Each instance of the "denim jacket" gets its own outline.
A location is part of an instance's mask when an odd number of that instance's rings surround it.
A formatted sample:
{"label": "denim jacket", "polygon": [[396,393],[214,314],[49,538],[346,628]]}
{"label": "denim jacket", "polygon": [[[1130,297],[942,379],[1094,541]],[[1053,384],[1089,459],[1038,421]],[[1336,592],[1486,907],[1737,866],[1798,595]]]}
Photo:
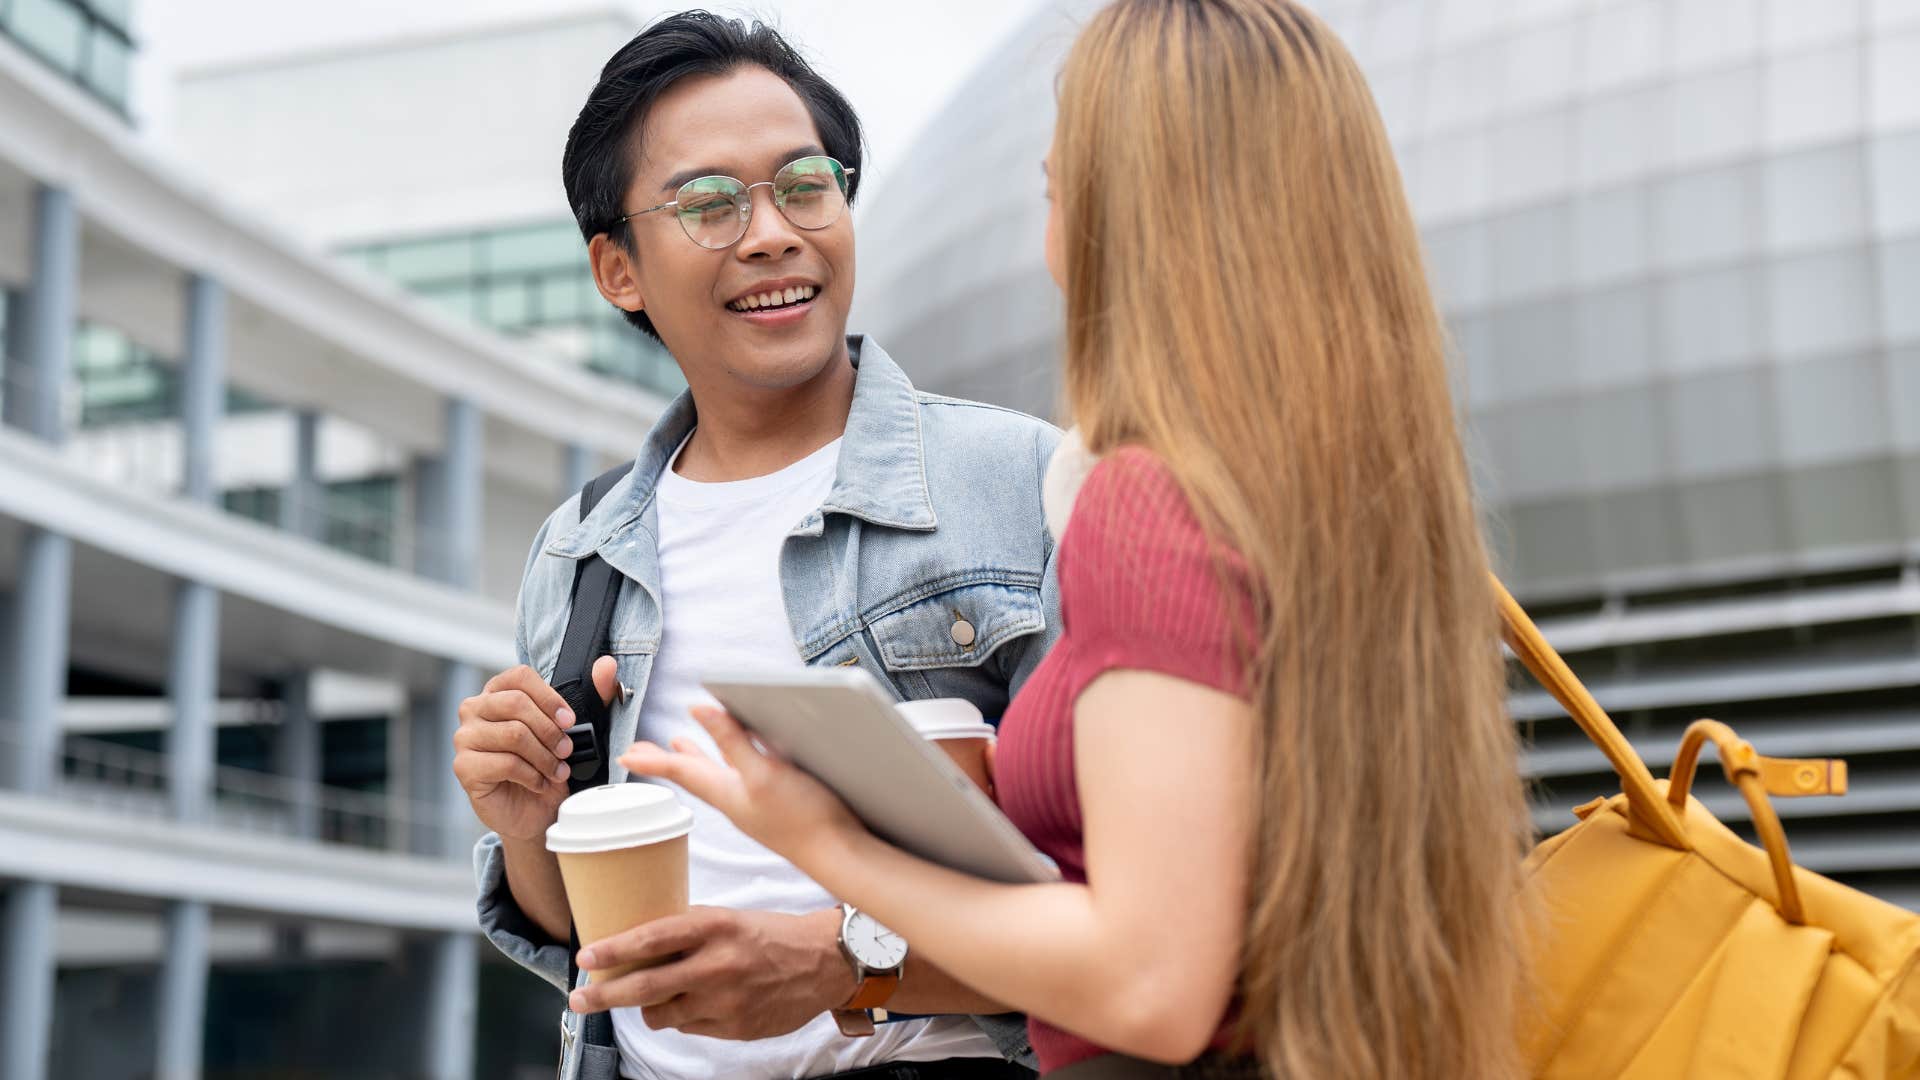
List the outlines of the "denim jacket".
{"label": "denim jacket", "polygon": [[[900,699],[963,697],[996,718],[1059,633],[1058,594],[1041,496],[1042,478],[1060,434],[1045,422],[1001,408],[921,393],[877,344],[856,335],[848,343],[858,373],[835,478],[824,504],[793,527],[780,552],[780,575],[791,632],[801,658],[812,667],[860,666]],[[553,512],[534,539],[519,596],[516,626],[518,656],[550,682],[567,622],[576,561],[596,552],[624,576],[609,637],[625,695],[613,704],[609,738],[616,754],[632,742],[662,627],[654,490],[658,476],[695,422],[694,402],[684,393],[668,407],[649,434],[633,468],[583,521],[574,497]],[[569,949],[546,938],[517,907],[506,884],[498,835],[488,833],[475,847],[479,926],[497,949],[565,991]],[[617,1050],[584,1045],[577,1014],[563,1013],[561,1078],[617,1078]],[[979,1017],[978,1021],[1009,1059],[1031,1061],[1020,1017]],[[613,783],[628,778],[617,762],[609,765]]]}

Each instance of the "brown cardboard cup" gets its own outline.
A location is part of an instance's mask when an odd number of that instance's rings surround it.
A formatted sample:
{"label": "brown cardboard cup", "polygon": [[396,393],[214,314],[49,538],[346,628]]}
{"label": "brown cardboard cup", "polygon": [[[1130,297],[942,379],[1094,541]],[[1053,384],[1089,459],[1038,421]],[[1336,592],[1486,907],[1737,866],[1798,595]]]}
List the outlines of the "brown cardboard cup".
{"label": "brown cardboard cup", "polygon": [[922,736],[937,744],[984,791],[991,793],[992,788],[986,764],[987,747],[996,740],[996,730],[985,722],[979,709],[966,699],[946,698],[897,703],[896,708]]}
{"label": "brown cardboard cup", "polygon": [[[557,820],[546,832],[547,848],[557,856],[578,940],[588,944],[664,916],[685,912],[688,907],[688,840],[693,816],[664,785],[634,782],[605,785],[576,793],[562,803]],[[602,982],[670,959],[666,956],[589,973],[593,981]]]}

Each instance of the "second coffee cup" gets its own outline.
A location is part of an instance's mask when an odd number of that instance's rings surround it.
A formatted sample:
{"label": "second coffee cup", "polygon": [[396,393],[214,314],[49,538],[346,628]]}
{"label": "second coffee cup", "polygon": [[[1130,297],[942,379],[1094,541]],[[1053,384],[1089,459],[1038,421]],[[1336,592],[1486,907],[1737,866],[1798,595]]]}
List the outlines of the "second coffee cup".
{"label": "second coffee cup", "polygon": [[[661,917],[685,912],[688,908],[688,836],[694,818],[667,787],[652,783],[630,782],[594,787],[572,795],[561,804],[556,822],[546,832],[546,845],[557,857],[576,931],[582,944],[593,942]],[[669,959],[665,957],[591,972],[590,978],[598,983]]]}
{"label": "second coffee cup", "polygon": [[969,701],[957,697],[896,703],[896,707],[921,736],[936,743],[985,792],[992,793],[991,778],[986,764],[987,748],[996,741],[996,729],[984,721],[981,711]]}

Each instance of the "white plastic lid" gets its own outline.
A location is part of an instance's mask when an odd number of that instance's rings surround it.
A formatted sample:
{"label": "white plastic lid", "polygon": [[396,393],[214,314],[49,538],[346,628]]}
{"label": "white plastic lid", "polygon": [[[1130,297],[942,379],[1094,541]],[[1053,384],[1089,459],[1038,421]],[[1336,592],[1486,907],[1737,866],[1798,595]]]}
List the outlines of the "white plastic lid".
{"label": "white plastic lid", "polygon": [[993,726],[985,722],[981,711],[968,700],[960,698],[946,698],[896,703],[896,708],[923,737],[933,741],[995,737],[996,732]]}
{"label": "white plastic lid", "polygon": [[573,794],[561,804],[556,822],[546,831],[547,850],[558,853],[594,853],[660,842],[686,835],[692,828],[693,812],[679,803],[670,789],[654,783],[630,782],[598,786]]}

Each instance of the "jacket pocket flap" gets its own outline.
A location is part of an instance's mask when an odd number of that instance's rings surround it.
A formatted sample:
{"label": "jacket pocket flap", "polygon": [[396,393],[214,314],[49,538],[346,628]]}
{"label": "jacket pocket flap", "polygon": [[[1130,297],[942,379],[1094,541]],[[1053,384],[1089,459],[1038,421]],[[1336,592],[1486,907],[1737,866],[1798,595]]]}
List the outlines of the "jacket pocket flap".
{"label": "jacket pocket flap", "polygon": [[870,627],[884,664],[891,670],[917,670],[981,664],[1005,641],[1045,629],[1045,615],[1038,587],[997,583],[976,583],[950,589],[921,599],[870,622]]}

